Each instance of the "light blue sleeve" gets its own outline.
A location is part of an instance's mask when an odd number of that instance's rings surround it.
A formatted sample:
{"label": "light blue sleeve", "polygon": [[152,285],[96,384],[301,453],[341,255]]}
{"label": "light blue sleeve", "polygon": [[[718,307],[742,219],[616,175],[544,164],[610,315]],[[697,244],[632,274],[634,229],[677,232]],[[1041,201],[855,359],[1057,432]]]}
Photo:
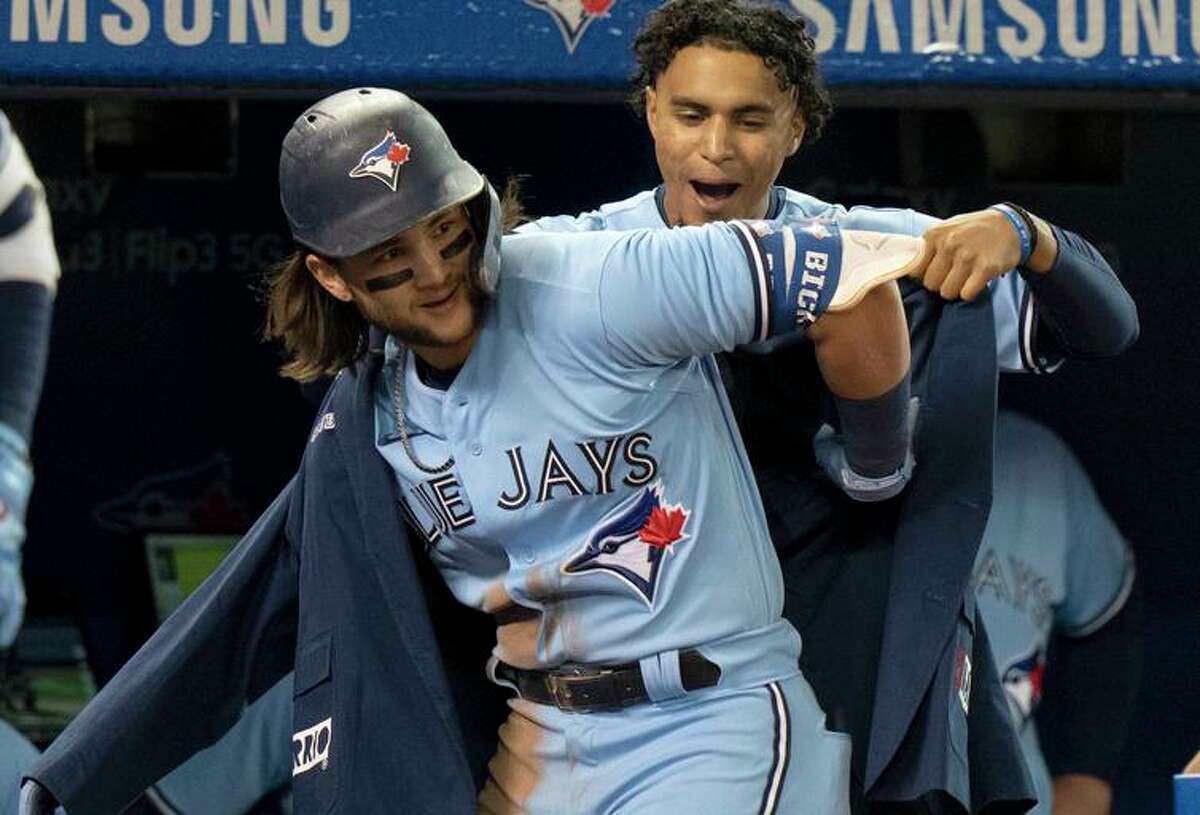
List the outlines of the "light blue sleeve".
{"label": "light blue sleeve", "polygon": [[7,649],[15,641],[24,618],[26,599],[21,571],[22,549],[26,534],[25,515],[33,484],[33,473],[28,456],[28,448],[23,437],[7,424],[0,422],[0,649]]}
{"label": "light blue sleeve", "polygon": [[893,234],[905,234],[920,237],[928,228],[941,223],[941,219],[909,209],[856,206],[847,210],[837,209],[835,217],[844,229],[875,231]]}
{"label": "light blue sleeve", "polygon": [[[1023,279],[1012,271],[991,284],[997,358],[1000,371],[1050,373],[1062,363],[1060,359],[1039,354],[1037,344],[1037,303]],[[792,192],[790,202],[778,220],[791,225],[816,217],[835,219],[843,229],[873,231],[920,236],[930,227],[943,222],[939,218],[910,209],[857,206],[847,209]],[[544,232],[587,232],[608,229],[609,223],[603,208],[574,216],[560,215],[540,218],[517,228],[519,233]],[[803,339],[800,334],[782,336],[744,346],[750,353],[768,353]],[[653,208],[642,207],[625,213],[627,221],[636,213],[652,221]]]}
{"label": "light blue sleeve", "polygon": [[257,801],[290,781],[292,770],[292,719],[293,675],[289,674],[268,691],[248,706],[234,726],[216,743],[197,753],[158,782],[146,795],[170,806],[167,811],[188,815],[249,812]]}
{"label": "light blue sleeve", "polygon": [[607,223],[602,212],[598,210],[573,216],[565,215],[545,216],[523,224],[517,227],[515,231],[520,234],[529,234],[541,232],[580,232],[599,231],[607,228]]}
{"label": "light blue sleeve", "polygon": [[752,269],[745,250],[731,225],[714,224],[709,226],[621,233],[621,239],[613,243],[604,260],[599,283],[599,303],[605,338],[616,356],[628,364],[670,364],[687,357],[728,350],[749,340],[764,321],[766,280]]}
{"label": "light blue sleeve", "polygon": [[39,755],[38,750],[20,733],[3,720],[0,720],[0,815],[15,814],[18,810],[18,799],[21,780],[25,773],[31,769]]}
{"label": "light blue sleeve", "polygon": [[1085,636],[1099,629],[1121,610],[1131,590],[1135,575],[1135,568],[1132,553],[1116,525],[1101,503],[1088,476],[1074,456],[1064,448],[1062,466],[1066,471],[1061,498],[1068,528],[1074,534],[1067,550],[1064,601],[1055,609],[1055,622],[1060,631],[1070,636]]}
{"label": "light blue sleeve", "polygon": [[1022,276],[1015,271],[1010,271],[1000,278],[992,281],[990,285],[997,343],[997,357],[1001,372],[1034,373],[1051,373],[1057,370],[1064,360],[1058,353],[1050,353],[1038,340],[1038,333],[1041,325],[1038,312],[1039,306],[1037,299]]}

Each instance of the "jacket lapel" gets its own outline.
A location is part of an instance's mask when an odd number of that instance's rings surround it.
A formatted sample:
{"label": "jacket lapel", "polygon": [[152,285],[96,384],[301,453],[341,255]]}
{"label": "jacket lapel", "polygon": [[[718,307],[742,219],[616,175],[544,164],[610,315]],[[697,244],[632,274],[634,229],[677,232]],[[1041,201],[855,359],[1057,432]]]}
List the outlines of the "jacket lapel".
{"label": "jacket lapel", "polygon": [[336,407],[338,421],[345,424],[345,432],[339,435],[368,551],[375,566],[386,603],[403,646],[410,658],[413,670],[423,683],[456,754],[461,756],[463,771],[469,775],[461,731],[427,609],[425,593],[413,559],[413,552],[399,509],[399,497],[394,473],[375,448],[374,386],[381,367],[382,356],[369,355],[344,375],[351,379],[340,395],[341,404]]}
{"label": "jacket lapel", "polygon": [[[927,348],[914,348],[914,369],[922,401],[916,442],[917,470],[903,505],[897,529],[867,759],[865,789],[872,790],[897,753],[916,716],[954,632],[991,504],[993,435],[997,386],[994,321],[988,292],[972,303],[929,303],[928,308],[940,309],[940,314],[915,315],[934,322],[933,341]],[[919,785],[942,772],[928,766],[907,780]],[[914,743],[920,743],[926,734],[918,733]]]}

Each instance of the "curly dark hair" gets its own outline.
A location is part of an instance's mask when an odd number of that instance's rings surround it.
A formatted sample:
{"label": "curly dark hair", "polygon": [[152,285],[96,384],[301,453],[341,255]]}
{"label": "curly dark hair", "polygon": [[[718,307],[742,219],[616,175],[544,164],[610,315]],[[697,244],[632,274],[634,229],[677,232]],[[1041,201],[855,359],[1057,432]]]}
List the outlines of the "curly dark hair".
{"label": "curly dark hair", "polygon": [[650,14],[635,39],[633,47],[638,66],[628,101],[638,115],[644,114],[644,89],[652,87],[682,48],[701,43],[747,52],[761,57],[768,68],[775,73],[781,90],[796,92],[798,107],[806,123],[805,144],[815,141],[832,112],[832,104],[817,69],[814,40],[807,30],[805,20],[777,6],[739,0],[672,0]]}

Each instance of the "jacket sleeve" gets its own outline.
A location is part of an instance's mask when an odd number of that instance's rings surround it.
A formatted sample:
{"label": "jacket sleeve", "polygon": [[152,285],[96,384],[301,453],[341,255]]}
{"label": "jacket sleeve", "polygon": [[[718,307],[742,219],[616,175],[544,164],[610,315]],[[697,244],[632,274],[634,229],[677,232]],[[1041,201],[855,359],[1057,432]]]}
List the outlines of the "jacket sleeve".
{"label": "jacket sleeve", "polygon": [[218,568],[180,607],[56,739],[28,775],[50,790],[71,815],[108,815],[119,812],[147,787],[196,751],[216,741],[242,713],[243,708],[291,669],[295,648],[297,617],[297,562],[283,532],[291,503],[301,494],[298,477],[292,480]]}
{"label": "jacket sleeve", "polygon": [[1058,244],[1058,255],[1050,272],[1043,276],[1023,269],[1021,274],[1040,304],[1040,317],[1067,356],[1086,358],[1114,356],[1129,347],[1137,338],[1140,331],[1136,305],[1108,263],[1094,246],[1079,235],[1052,225]]}
{"label": "jacket sleeve", "polygon": [[1058,243],[1058,253],[1051,271],[1043,275],[1023,268],[994,282],[992,289],[996,325],[998,358],[1002,371],[1050,373],[1070,358],[1087,359],[1114,356],[1129,347],[1137,338],[1140,330],[1136,305],[1110,265],[1092,244],[1079,235],[1050,224]]}

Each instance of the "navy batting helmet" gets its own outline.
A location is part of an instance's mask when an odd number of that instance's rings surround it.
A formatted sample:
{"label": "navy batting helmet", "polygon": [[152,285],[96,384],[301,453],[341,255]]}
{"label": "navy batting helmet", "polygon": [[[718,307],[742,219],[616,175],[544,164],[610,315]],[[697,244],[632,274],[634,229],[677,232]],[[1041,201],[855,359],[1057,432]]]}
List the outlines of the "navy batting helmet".
{"label": "navy batting helmet", "polygon": [[493,292],[498,272],[501,219],[498,195],[482,175],[459,156],[440,124],[426,109],[399,91],[379,88],[357,88],[336,93],[317,102],[298,118],[282,143],[279,174],[281,202],[295,241],[316,253],[329,258],[346,258],[379,244],[441,210],[460,203],[465,206],[482,249],[478,272],[482,289]]}

